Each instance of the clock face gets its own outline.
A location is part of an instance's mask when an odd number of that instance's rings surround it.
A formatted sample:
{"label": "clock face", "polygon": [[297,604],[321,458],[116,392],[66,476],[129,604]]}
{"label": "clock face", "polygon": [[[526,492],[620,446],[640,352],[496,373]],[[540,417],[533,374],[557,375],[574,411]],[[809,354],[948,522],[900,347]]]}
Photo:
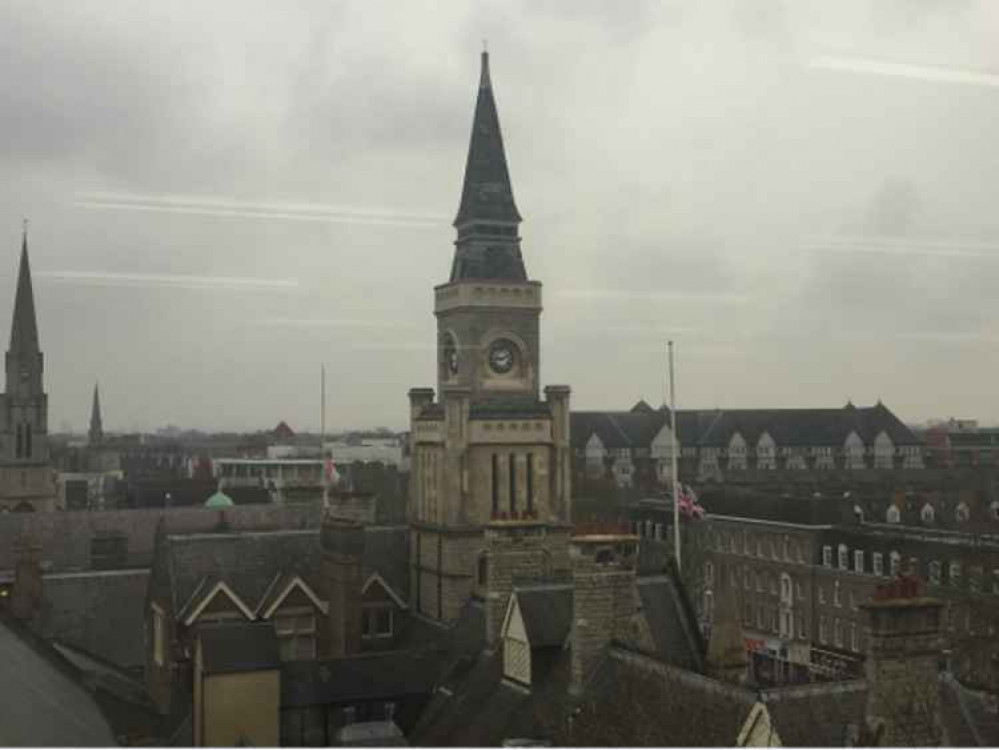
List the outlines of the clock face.
{"label": "clock face", "polygon": [[494,342],[491,346],[489,352],[489,364],[492,370],[498,374],[507,374],[512,370],[515,362],[515,345],[510,341],[505,339],[501,339]]}
{"label": "clock face", "polygon": [[442,366],[446,375],[452,376],[458,373],[458,361],[457,348],[453,337],[448,334],[442,339]]}

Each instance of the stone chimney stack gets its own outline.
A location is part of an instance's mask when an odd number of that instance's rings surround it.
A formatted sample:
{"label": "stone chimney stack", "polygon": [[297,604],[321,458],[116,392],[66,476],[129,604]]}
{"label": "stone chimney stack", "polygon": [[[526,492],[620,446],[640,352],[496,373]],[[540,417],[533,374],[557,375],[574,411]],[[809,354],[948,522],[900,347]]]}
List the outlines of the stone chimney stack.
{"label": "stone chimney stack", "polygon": [[552,416],[553,458],[552,456],[551,485],[552,510],[555,517],[567,522],[572,521],[571,491],[570,405],[570,387],[563,385],[549,385],[543,390]]}
{"label": "stone chimney stack", "polygon": [[28,540],[18,540],[15,544],[15,578],[11,598],[11,610],[13,615],[20,620],[30,620],[40,611],[43,600],[43,583],[41,563],[42,549],[40,545]]}
{"label": "stone chimney stack", "polygon": [[515,581],[539,580],[551,576],[559,567],[559,557],[564,559],[565,553],[559,554],[559,547],[565,550],[567,530],[549,527],[535,520],[492,520],[485,529],[487,549],[484,560],[484,565],[480,563],[479,575],[485,577],[485,611],[486,641],[489,647],[494,647],[500,637],[500,631]]}
{"label": "stone chimney stack", "polygon": [[322,577],[328,609],[324,622],[325,626],[320,634],[320,655],[325,658],[335,658],[357,653],[361,650],[362,613],[361,609],[362,567],[365,544],[365,527],[355,520],[336,516],[329,512],[324,518],[320,530],[320,538],[322,550]]}
{"label": "stone chimney stack", "polygon": [[615,640],[635,640],[636,616],[640,610],[636,581],[635,565],[638,545],[638,536],[616,530],[612,533],[592,533],[574,536],[570,550],[574,593],[571,635],[571,666],[570,693],[578,695],[607,647]]}
{"label": "stone chimney stack", "polygon": [[878,587],[873,602],[861,606],[868,612],[870,625],[869,652],[865,667],[869,691],[867,710],[867,720],[874,744],[890,746],[939,746],[945,741],[940,717],[938,671],[942,652],[941,623],[942,601],[923,596],[921,583],[912,577],[902,577]]}
{"label": "stone chimney stack", "polygon": [[740,597],[734,592],[719,591],[716,599],[710,636],[708,644],[707,659],[709,671],[720,679],[737,684],[742,684],[746,682],[748,661],[744,636],[740,615]]}

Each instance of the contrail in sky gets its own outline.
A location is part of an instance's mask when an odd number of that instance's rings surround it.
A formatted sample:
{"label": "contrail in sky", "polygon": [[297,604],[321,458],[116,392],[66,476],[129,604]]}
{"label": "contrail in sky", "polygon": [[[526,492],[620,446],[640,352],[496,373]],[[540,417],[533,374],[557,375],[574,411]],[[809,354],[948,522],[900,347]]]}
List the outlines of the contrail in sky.
{"label": "contrail in sky", "polygon": [[930,82],[999,87],[999,74],[980,70],[918,65],[852,57],[824,56],[812,60],[807,64],[812,68],[854,73],[906,78]]}
{"label": "contrail in sky", "polygon": [[34,276],[55,282],[84,285],[142,287],[178,288],[200,290],[273,291],[290,291],[299,288],[299,281],[286,279],[263,279],[232,277],[161,274],[138,274],[95,271],[35,271]]}
{"label": "contrail in sky", "polygon": [[399,211],[383,208],[357,207],[291,203],[262,203],[193,196],[98,193],[78,193],[72,202],[76,207],[100,210],[141,211],[193,215],[223,218],[245,218],[271,220],[392,226],[433,229],[447,225],[447,219],[443,216]]}
{"label": "contrail in sky", "polygon": [[813,236],[805,238],[800,247],[804,250],[819,253],[849,253],[935,257],[957,259],[982,259],[999,261],[999,244],[963,240],[925,239],[872,236]]}

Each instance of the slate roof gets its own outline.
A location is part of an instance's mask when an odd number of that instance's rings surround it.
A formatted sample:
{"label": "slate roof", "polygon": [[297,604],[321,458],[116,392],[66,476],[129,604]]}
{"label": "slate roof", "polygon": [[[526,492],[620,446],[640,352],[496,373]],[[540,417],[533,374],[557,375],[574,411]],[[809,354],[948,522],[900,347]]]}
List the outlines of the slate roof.
{"label": "slate roof", "polygon": [[868,694],[867,684],[861,680],[838,683],[823,683],[771,689],[763,692],[761,697],[771,717],[772,725],[776,730],[784,746],[809,747],[842,747],[851,741],[851,726],[856,733],[864,729]]}
{"label": "slate roof", "polygon": [[39,352],[39,343],[28,251],[26,230],[22,239],[22,247],[15,298],[9,347],[9,352],[27,354]]}
{"label": "slate roof", "polygon": [[206,674],[224,674],[268,670],[277,668],[280,664],[277,638],[273,625],[268,622],[238,622],[204,625],[198,628],[198,637],[201,643],[203,668]]}
{"label": "slate roof", "polygon": [[[681,445],[727,447],[733,435],[737,432],[753,447],[766,431],[779,446],[841,446],[852,431],[856,431],[866,444],[871,444],[881,431],[885,431],[896,445],[920,445],[920,439],[880,402],[872,407],[855,407],[851,405],[837,409],[746,409],[724,410],[677,410],[678,436]],[[631,411],[574,411],[570,417],[572,446],[578,449],[584,448],[591,435],[596,433],[606,449],[647,448],[664,424],[668,423],[670,411],[666,408],[654,409],[641,400]]]}
{"label": "slate roof", "polygon": [[522,221],[515,205],[490,75],[488,53],[484,51],[481,57],[480,80],[464,177],[460,205],[453,225],[458,226],[477,219],[516,223]]}
{"label": "slate roof", "polygon": [[329,661],[313,661],[287,662],[281,665],[281,705],[285,707],[357,702],[377,699],[430,694],[443,664],[443,653],[437,650],[397,651],[365,653]]}
{"label": "slate roof", "polygon": [[[318,530],[312,529],[214,534],[168,535],[157,549],[152,588],[159,599],[169,601],[175,614],[190,606],[192,595],[200,588],[206,593],[216,581],[224,581],[252,611],[256,609],[278,575],[298,575],[319,596],[322,590],[320,575],[321,550]],[[366,527],[362,575],[365,580],[376,571],[405,602],[408,598],[408,581],[406,565],[406,527]]]}
{"label": "slate roof", "polygon": [[682,585],[676,580],[675,565],[671,565],[667,572],[661,575],[638,578],[636,582],[643,612],[649,625],[655,645],[657,657],[668,664],[696,671],[703,669],[705,648],[694,612],[687,598]]}
{"label": "slate roof", "polygon": [[573,588],[571,584],[542,585],[519,588],[515,590],[517,601],[530,644],[532,649],[553,646],[561,646],[568,636],[572,621]]}
{"label": "slate roof", "polygon": [[4,669],[7,674],[0,703],[0,736],[5,746],[92,747],[109,747],[117,744],[114,732],[92,696],[80,683],[80,674],[53,649],[36,642],[27,634],[6,623],[0,623],[0,649],[4,656]]}
{"label": "slate roof", "polygon": [[94,571],[46,575],[43,580],[43,604],[31,627],[45,638],[57,640],[123,668],[132,669],[145,665],[145,619],[144,596],[149,586],[149,569],[114,571]]}

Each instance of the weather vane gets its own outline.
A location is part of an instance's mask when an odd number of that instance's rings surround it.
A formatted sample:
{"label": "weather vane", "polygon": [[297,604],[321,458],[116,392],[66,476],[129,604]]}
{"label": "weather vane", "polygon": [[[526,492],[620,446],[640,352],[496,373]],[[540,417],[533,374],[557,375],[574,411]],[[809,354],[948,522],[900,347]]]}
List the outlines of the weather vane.
{"label": "weather vane", "polygon": [[484,38],[482,41],[483,48],[483,52],[488,53],[488,44],[486,39]]}

